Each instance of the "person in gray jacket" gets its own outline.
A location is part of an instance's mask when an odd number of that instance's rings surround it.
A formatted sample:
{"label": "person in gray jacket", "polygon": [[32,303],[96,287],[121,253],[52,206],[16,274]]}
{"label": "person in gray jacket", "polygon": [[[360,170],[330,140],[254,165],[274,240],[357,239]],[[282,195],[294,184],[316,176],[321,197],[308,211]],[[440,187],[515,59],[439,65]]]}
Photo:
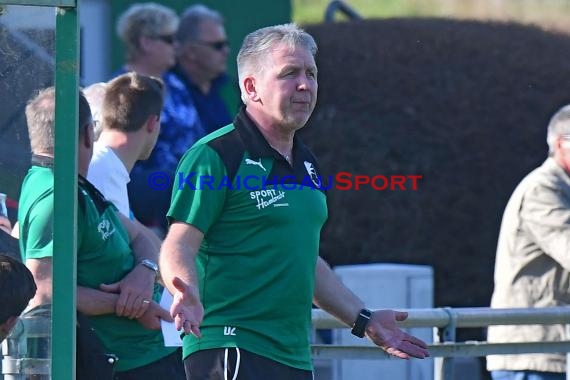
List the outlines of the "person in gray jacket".
{"label": "person in gray jacket", "polygon": [[[559,110],[550,120],[547,137],[549,156],[543,164],[525,177],[512,194],[504,212],[497,247],[494,279],[495,285],[491,303],[492,308],[521,308],[562,306],[570,304],[570,104]],[[566,353],[535,353],[519,355],[496,355],[487,357],[487,367],[494,380],[566,380]],[[555,341],[568,340],[564,325],[530,325],[512,326],[490,326],[488,330],[488,342]]]}

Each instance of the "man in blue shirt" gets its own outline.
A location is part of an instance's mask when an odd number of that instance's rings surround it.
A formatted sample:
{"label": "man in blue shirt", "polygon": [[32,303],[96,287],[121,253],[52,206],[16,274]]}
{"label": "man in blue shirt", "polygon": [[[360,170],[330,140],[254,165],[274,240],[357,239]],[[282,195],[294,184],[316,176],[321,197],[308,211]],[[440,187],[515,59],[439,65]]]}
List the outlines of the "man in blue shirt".
{"label": "man in blue shirt", "polygon": [[206,134],[230,123],[232,119],[222,96],[225,87],[232,85],[226,73],[228,56],[230,51],[222,17],[219,13],[202,5],[198,4],[190,7],[183,13],[176,36],[179,48],[177,54],[177,64],[166,76],[167,86],[178,79],[183,83],[186,91],[191,95],[200,120]]}
{"label": "man in blue shirt", "polygon": [[151,189],[148,181],[159,172],[161,176],[170,177],[171,186],[177,165],[181,157],[194,142],[209,133],[232,122],[231,116],[222,94],[232,83],[226,73],[229,47],[222,17],[219,13],[203,5],[197,4],[186,9],[182,16],[175,38],[178,45],[177,65],[163,76],[166,89],[166,97],[161,119],[161,131],[154,150],[147,161],[138,163],[133,170],[131,183],[129,187],[129,195],[134,213],[142,223],[166,229],[166,213],[170,199],[170,186],[166,186],[163,190]]}

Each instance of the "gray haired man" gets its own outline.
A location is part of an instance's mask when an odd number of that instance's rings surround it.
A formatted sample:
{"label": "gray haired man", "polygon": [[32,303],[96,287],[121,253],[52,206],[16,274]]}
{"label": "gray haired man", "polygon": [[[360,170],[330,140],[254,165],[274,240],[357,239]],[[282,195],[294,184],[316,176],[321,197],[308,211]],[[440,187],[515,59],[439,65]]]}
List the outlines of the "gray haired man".
{"label": "gray haired man", "polygon": [[[247,35],[238,55],[238,72],[244,106],[233,123],[205,137],[188,150],[178,166],[180,172],[196,174],[195,178],[210,176],[215,182],[211,188],[197,191],[181,182],[175,184],[169,213],[170,229],[161,250],[162,276],[174,296],[171,312],[177,326],[187,334],[183,340],[187,379],[308,380],[313,378],[309,339],[312,302],[353,328],[354,335],[367,337],[387,352],[400,358],[429,356],[425,343],[399,329],[395,321],[405,320],[408,314],[389,310],[368,311],[362,301],[341,283],[324,260],[318,256],[320,232],[327,217],[326,194],[316,183],[313,187],[302,179],[318,173],[318,165],[314,156],[295,134],[306,124],[315,106],[317,97],[317,69],[314,58],[317,48],[312,37],[292,24],[262,28]],[[223,188],[224,181],[247,177],[253,180],[244,187]],[[288,183],[262,184],[263,178],[290,178]],[[262,190],[250,191],[256,185]]]}
{"label": "gray haired man", "polygon": [[[495,286],[491,303],[493,308],[528,308],[570,305],[570,106],[565,106],[553,116],[548,126],[547,141],[549,148],[549,156],[543,164],[525,177],[514,191],[505,209],[501,226],[496,254],[495,273]],[[494,380],[566,380],[566,355],[562,353],[540,353],[542,354],[496,355],[487,357],[487,368],[491,373]],[[526,325],[522,326],[489,326],[487,339],[491,342],[558,341],[567,339],[564,325]]]}

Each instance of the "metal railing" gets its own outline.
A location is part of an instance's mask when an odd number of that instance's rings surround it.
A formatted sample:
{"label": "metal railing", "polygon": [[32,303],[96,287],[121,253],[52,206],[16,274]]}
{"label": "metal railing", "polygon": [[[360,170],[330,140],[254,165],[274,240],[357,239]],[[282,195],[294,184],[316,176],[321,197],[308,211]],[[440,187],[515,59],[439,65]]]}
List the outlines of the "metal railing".
{"label": "metal railing", "polygon": [[[536,324],[540,325],[561,324],[570,324],[570,307],[495,309],[489,308],[446,308],[424,309],[405,309],[409,314],[408,319],[398,324],[403,328],[429,327],[442,329],[440,334],[434,334],[434,343],[429,345],[431,357],[435,358],[434,380],[452,380],[454,376],[453,370],[455,357],[480,357],[488,355],[534,353],[570,352],[570,340],[564,341],[523,342],[509,343],[492,343],[475,341],[463,342],[455,342],[456,328],[463,328],[484,327],[494,325],[521,325]],[[361,346],[314,344],[312,347],[313,357],[317,359],[387,359],[391,357],[375,346]],[[312,314],[313,328],[318,329],[327,329],[348,328],[323,310],[315,309]]]}

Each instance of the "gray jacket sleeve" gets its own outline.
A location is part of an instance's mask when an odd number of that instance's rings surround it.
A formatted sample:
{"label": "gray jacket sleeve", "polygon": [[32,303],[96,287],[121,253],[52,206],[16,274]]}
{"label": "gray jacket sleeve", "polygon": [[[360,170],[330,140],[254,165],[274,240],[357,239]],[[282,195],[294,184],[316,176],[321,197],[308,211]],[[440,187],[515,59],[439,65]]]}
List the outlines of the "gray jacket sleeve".
{"label": "gray jacket sleeve", "polygon": [[522,203],[520,212],[521,218],[521,228],[533,237],[534,242],[548,255],[556,261],[569,272],[570,270],[570,195],[568,191],[564,186],[560,187],[550,183],[545,183],[541,181],[527,190]]}

